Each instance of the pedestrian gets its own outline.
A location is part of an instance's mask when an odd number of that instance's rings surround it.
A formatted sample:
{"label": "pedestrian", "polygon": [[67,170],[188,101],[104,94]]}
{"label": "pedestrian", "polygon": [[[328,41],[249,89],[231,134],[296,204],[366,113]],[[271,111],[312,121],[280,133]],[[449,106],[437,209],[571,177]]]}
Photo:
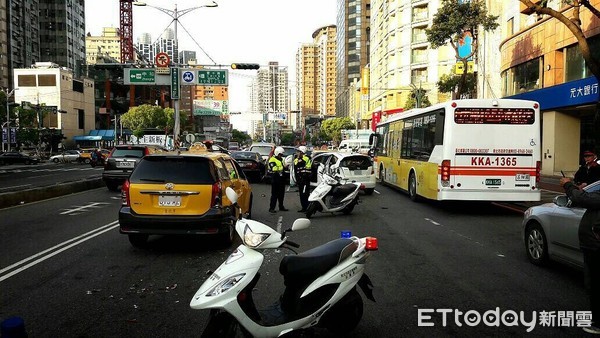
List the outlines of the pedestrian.
{"label": "pedestrian", "polygon": [[577,171],[574,176],[573,180],[577,186],[581,189],[586,186],[596,181],[600,180],[600,165],[597,163],[598,159],[595,153],[588,150],[583,153],[584,162]]}
{"label": "pedestrian", "polygon": [[281,147],[277,147],[274,151],[273,156],[269,159],[268,164],[268,168],[271,178],[271,193],[269,213],[276,213],[275,207],[278,201],[280,211],[286,211],[290,210],[284,207],[285,183],[283,175],[284,166],[283,163],[283,159],[284,149]]}
{"label": "pedestrian", "polygon": [[310,182],[312,163],[311,159],[306,154],[307,150],[306,146],[299,146],[297,149],[297,153],[295,157],[293,162],[294,178],[298,187],[299,194],[301,206],[301,209],[297,212],[306,212],[309,203],[308,199],[310,192]]}
{"label": "pedestrian", "polygon": [[590,302],[590,306],[592,314],[592,325],[589,327],[584,327],[583,330],[589,333],[600,334],[600,232],[600,191],[588,192],[579,188],[570,178],[562,177],[560,183],[573,205],[579,207],[586,208],[579,225],[578,231],[579,243],[584,259],[584,268],[585,280]]}

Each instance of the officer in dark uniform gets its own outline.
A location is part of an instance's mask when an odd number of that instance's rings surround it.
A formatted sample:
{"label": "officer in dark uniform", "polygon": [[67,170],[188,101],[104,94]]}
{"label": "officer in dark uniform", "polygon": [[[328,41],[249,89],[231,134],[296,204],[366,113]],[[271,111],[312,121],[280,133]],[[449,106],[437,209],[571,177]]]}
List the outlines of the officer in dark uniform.
{"label": "officer in dark uniform", "polygon": [[284,168],[283,163],[283,159],[284,149],[281,147],[277,147],[274,151],[273,156],[269,159],[268,164],[268,168],[271,178],[271,193],[269,213],[276,213],[275,207],[278,201],[280,211],[287,211],[290,209],[286,209],[283,204],[285,192],[285,181],[283,177],[283,172]]}
{"label": "officer in dark uniform", "polygon": [[310,158],[306,155],[307,149],[305,146],[298,147],[297,155],[294,160],[294,177],[298,186],[301,206],[301,209],[297,211],[299,212],[305,213],[309,203],[308,198],[310,194],[310,182],[312,162]]}

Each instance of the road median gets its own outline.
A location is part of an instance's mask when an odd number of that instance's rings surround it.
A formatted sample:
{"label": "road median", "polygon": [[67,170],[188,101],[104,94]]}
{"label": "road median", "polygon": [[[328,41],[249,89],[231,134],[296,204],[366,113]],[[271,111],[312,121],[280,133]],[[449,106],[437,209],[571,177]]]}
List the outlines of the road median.
{"label": "road median", "polygon": [[12,206],[20,205],[47,199],[66,195],[92,189],[98,188],[104,186],[104,184],[101,178],[89,178],[87,179],[62,183],[48,186],[40,187],[13,192],[0,193],[0,208],[6,208]]}

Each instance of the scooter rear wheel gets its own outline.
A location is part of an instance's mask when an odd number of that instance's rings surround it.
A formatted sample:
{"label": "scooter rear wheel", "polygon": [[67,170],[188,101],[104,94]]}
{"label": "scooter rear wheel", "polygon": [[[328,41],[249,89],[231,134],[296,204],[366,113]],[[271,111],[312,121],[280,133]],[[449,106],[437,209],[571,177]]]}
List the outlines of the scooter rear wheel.
{"label": "scooter rear wheel", "polygon": [[325,313],[321,323],[320,324],[324,325],[327,330],[337,335],[344,335],[352,331],[359,323],[363,314],[363,302],[361,296],[355,288],[347,294],[329,310]]}
{"label": "scooter rear wheel", "polygon": [[357,199],[355,199],[343,209],[342,208],[342,212],[346,215],[351,214],[355,206],[357,203]]}

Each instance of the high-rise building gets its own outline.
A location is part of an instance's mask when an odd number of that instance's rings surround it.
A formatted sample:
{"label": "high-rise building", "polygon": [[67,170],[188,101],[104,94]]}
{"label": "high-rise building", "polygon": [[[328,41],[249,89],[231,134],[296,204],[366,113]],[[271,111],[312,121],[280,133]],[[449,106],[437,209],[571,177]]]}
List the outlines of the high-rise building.
{"label": "high-rise building", "polygon": [[296,54],[296,93],[297,105],[301,115],[304,118],[311,115],[320,115],[319,98],[319,45],[312,43],[301,45]]}
{"label": "high-rise building", "polygon": [[180,65],[187,65],[196,64],[197,60],[196,52],[195,51],[183,50],[184,51],[180,51],[178,57],[179,61],[178,61]]}
{"label": "high-rise building", "polygon": [[[250,106],[252,113],[257,113],[262,114],[262,123],[255,123],[253,127],[255,135],[261,135],[263,138],[276,141],[277,137],[276,132],[280,130],[281,126],[289,124],[289,114],[288,69],[284,66],[279,66],[279,63],[271,61],[267,66],[259,69],[256,76],[251,85]],[[264,130],[268,124],[270,132],[265,135]],[[262,126],[263,133],[257,130],[258,125]]]}
{"label": "high-rise building", "polygon": [[139,60],[144,63],[149,63],[153,64],[156,56],[159,53],[164,52],[168,54],[171,60],[171,62],[175,63],[179,60],[174,56],[178,56],[175,49],[175,39],[164,39],[163,37],[168,37],[173,34],[164,33],[162,37],[156,41],[152,42],[151,35],[145,32],[138,40],[136,50]]}
{"label": "high-rise building", "polygon": [[326,116],[335,116],[336,77],[337,73],[336,66],[337,29],[335,25],[330,25],[317,29],[313,34],[314,43],[318,46],[318,93],[318,104],[321,117]]}
{"label": "high-rise building", "polygon": [[348,116],[350,96],[349,90],[355,79],[360,79],[361,73],[361,69],[369,64],[370,32],[371,6],[371,0],[337,0],[337,51],[336,60],[337,64],[336,97],[336,116]]}
{"label": "high-rise building", "polygon": [[120,38],[119,29],[114,27],[104,27],[101,36],[92,36],[89,32],[85,38],[86,42],[86,60],[87,64],[121,62],[120,57],[121,57],[120,50]]}
{"label": "high-rise building", "polygon": [[[39,20],[34,24],[39,26],[40,56],[42,61],[49,61],[73,70],[75,77],[81,77],[86,58],[85,51],[85,11],[84,0],[55,0],[53,1],[39,1]],[[29,15],[33,15],[33,10],[28,10]],[[27,30],[31,27],[25,27]]]}
{"label": "high-rise building", "polygon": [[9,81],[10,74],[9,76],[8,40],[8,24],[7,1],[0,1],[0,87],[5,88],[9,87],[10,79]]}
{"label": "high-rise building", "polygon": [[[36,62],[42,61],[40,55],[40,31],[39,0],[11,0],[7,2],[7,11],[8,73],[9,80],[12,88],[12,77],[10,72],[14,69],[31,67]],[[46,13],[41,14],[46,15]]]}

